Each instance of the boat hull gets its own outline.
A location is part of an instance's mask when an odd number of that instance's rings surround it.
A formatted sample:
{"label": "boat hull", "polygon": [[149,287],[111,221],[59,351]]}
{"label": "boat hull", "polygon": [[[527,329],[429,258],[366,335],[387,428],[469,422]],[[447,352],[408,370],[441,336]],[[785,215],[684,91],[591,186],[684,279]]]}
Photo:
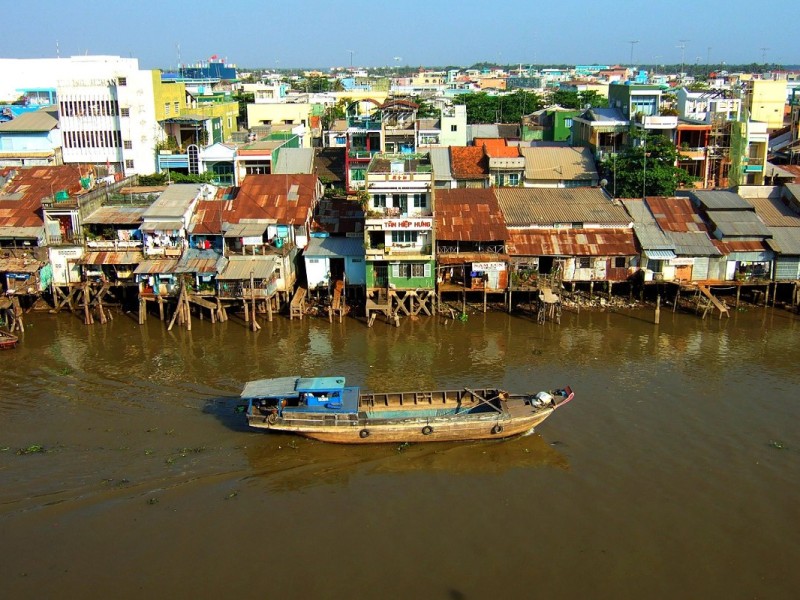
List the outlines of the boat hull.
{"label": "boat hull", "polygon": [[511,418],[501,415],[495,417],[475,419],[424,419],[399,422],[373,422],[368,419],[339,425],[304,425],[280,422],[270,423],[264,419],[251,417],[248,422],[251,427],[295,434],[324,442],[349,444],[412,443],[420,442],[481,440],[490,439],[501,439],[527,433],[551,415],[555,408],[547,408],[526,416]]}

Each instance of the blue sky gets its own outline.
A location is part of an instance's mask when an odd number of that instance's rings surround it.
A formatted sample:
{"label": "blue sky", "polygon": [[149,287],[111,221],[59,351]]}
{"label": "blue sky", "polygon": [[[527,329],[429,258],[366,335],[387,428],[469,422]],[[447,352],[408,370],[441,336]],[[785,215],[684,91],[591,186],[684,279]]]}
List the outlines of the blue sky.
{"label": "blue sky", "polygon": [[634,62],[666,64],[687,63],[729,63],[774,62],[800,65],[800,45],[793,41],[800,18],[800,3],[795,0],[737,0],[680,2],[656,0],[557,1],[525,0],[425,0],[332,2],[316,0],[241,0],[232,2],[200,0],[55,1],[49,0],[7,1],[2,11],[3,34],[0,38],[0,58],[53,57],[81,54],[109,54],[138,57],[143,68],[170,68],[178,64],[178,46],[183,64],[218,55],[242,68],[259,66],[284,68],[350,66],[373,66],[468,65],[483,61],[507,64],[578,63],[630,63],[632,50]]}

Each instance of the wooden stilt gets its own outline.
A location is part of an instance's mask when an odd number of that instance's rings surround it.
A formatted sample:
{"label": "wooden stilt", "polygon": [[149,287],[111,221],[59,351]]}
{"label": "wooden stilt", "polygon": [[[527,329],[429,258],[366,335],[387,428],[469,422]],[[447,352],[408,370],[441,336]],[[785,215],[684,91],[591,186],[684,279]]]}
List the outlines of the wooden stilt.
{"label": "wooden stilt", "polygon": [[655,310],[654,321],[655,325],[660,323],[660,295],[657,296],[657,301]]}
{"label": "wooden stilt", "polygon": [[737,285],[736,299],[735,302],[735,308],[739,309],[740,299],[741,289],[741,285]]}

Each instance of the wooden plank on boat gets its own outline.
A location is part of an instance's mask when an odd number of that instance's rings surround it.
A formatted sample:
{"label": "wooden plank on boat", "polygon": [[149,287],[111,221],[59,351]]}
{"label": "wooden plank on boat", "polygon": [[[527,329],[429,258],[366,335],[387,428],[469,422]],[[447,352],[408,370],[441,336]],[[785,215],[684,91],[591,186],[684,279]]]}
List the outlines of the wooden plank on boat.
{"label": "wooden plank on boat", "polygon": [[502,410],[491,403],[491,401],[478,394],[478,393],[468,388],[463,388],[468,392],[474,396],[475,398],[479,400],[479,404],[484,404],[484,403],[488,405],[498,412],[502,412]]}

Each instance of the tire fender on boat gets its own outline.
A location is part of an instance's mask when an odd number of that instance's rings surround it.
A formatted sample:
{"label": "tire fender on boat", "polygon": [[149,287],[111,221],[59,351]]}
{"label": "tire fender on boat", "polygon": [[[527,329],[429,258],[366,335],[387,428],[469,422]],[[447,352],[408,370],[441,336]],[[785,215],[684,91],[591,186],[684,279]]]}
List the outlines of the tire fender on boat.
{"label": "tire fender on boat", "polygon": [[363,429],[359,431],[359,437],[363,439],[368,437],[370,434],[369,430],[367,429]]}
{"label": "tire fender on boat", "polygon": [[496,435],[497,434],[502,433],[504,429],[502,425],[498,423],[499,424],[495,424],[491,430],[491,433]]}
{"label": "tire fender on boat", "polygon": [[423,427],[421,431],[423,435],[427,436],[433,433],[433,429],[431,426],[427,425]]}
{"label": "tire fender on boat", "polygon": [[266,422],[267,420],[268,424],[273,425],[277,422],[278,417],[276,413],[270,413],[267,417]]}

